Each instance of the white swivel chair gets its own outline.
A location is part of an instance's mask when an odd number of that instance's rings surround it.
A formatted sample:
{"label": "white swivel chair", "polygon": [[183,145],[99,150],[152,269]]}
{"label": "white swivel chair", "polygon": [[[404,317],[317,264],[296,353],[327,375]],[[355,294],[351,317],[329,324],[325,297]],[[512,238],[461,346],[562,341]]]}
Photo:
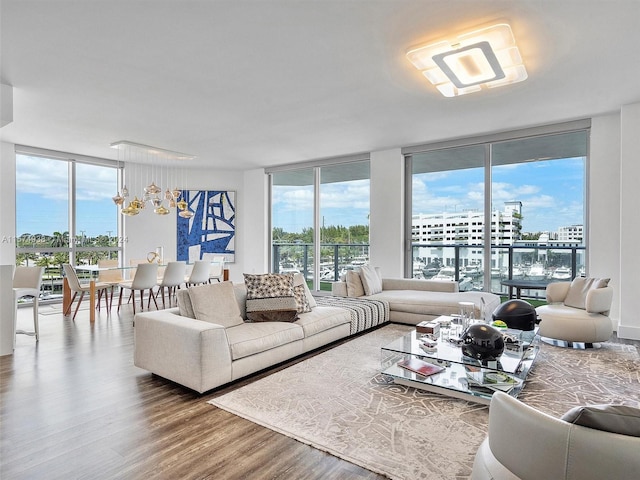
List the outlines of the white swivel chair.
{"label": "white swivel chair", "polygon": [[161,292],[163,308],[165,308],[165,288],[168,290],[169,306],[171,306],[173,298],[177,289],[185,281],[186,265],[185,261],[176,261],[172,262],[168,262],[161,280],[158,284],[159,288],[158,294]]}
{"label": "white swivel chair", "polygon": [[[90,284],[81,284],[74,267],[69,264],[63,264],[63,270],[69,286],[69,289],[73,292],[73,296],[67,308],[64,312],[64,316],[69,315],[73,303],[76,298],[78,293],[80,293],[80,297],[77,303],[72,319],[76,316],[86,292],[90,292]],[[106,283],[95,282],[95,289],[98,294],[97,308],[100,309],[100,304],[99,300],[104,296],[107,309],[109,311],[108,299],[105,291],[110,285]]]}
{"label": "white swivel chair", "polygon": [[541,337],[555,340],[561,342],[551,342],[560,346],[579,346],[583,344],[588,346],[609,340],[613,332],[612,323],[608,315],[610,310],[613,296],[613,289],[609,286],[598,288],[588,288],[584,293],[584,308],[579,308],[572,306],[575,301],[568,301],[573,282],[584,280],[579,278],[571,282],[554,282],[547,285],[546,292],[547,305],[537,307],[536,311],[541,320],[538,333]]}
{"label": "white swivel chair", "polygon": [[[39,298],[44,267],[16,267],[13,278],[13,292],[15,308],[14,315],[14,329],[17,334],[21,334],[32,335],[36,337],[36,341],[39,341],[39,331],[38,314]],[[33,297],[33,310],[34,332],[29,332],[21,330],[15,330],[15,323],[17,319],[17,309],[19,299],[28,296]]]}
{"label": "white swivel chair", "polygon": [[185,283],[187,287],[207,283],[209,282],[211,265],[211,262],[204,260],[194,262],[191,272],[185,279]]}
{"label": "white swivel chair", "polygon": [[[602,408],[602,414],[598,414],[599,408],[584,413],[576,419],[567,418],[570,412],[557,419],[525,404],[503,392],[495,392],[492,397],[489,412],[488,436],[478,449],[473,466],[471,480],[520,480],[565,479],[596,480],[604,479],[637,480],[640,468],[640,433],[637,428],[640,411],[631,407],[626,407],[624,412],[615,413],[615,406]],[[620,426],[627,426],[622,433]]]}
{"label": "white swivel chair", "polygon": [[158,310],[158,306],[153,289],[158,283],[157,278],[158,264],[154,263],[142,263],[137,266],[136,271],[132,280],[124,281],[119,283],[120,289],[118,308],[118,312],[122,304],[123,293],[126,288],[131,291],[134,316],[136,311],[135,302],[135,292],[139,290],[141,299],[141,309],[144,310],[144,293],[147,289],[149,292],[148,309],[152,298]]}

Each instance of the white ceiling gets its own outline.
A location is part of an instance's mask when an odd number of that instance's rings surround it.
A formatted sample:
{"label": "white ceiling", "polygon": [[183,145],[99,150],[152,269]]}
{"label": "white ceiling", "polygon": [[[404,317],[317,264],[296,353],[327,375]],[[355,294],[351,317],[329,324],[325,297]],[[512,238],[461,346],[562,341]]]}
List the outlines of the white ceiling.
{"label": "white ceiling", "polygon": [[[1,0],[1,82],[14,86],[14,121],[0,130],[4,142],[115,159],[118,153],[108,146],[115,141],[126,140],[197,155],[196,163],[217,168],[245,169],[376,150],[582,118],[620,110],[619,106],[640,101],[640,0],[469,0],[383,0],[272,0],[192,1],[91,0],[59,1]],[[495,20],[506,20],[511,25],[530,75],[523,83],[455,98],[444,98],[403,57],[408,47]]]}

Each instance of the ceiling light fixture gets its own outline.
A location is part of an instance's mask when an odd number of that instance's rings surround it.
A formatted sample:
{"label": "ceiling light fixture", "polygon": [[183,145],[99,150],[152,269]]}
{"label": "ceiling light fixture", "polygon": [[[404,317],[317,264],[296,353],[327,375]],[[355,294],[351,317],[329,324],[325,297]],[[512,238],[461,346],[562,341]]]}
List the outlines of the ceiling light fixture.
{"label": "ceiling light fixture", "polygon": [[[125,206],[125,199],[128,195],[128,189],[123,185],[122,193],[118,193],[113,198],[114,203],[120,207],[122,214],[130,216],[137,215],[149,202],[153,207],[154,214],[163,215],[170,214],[170,208],[178,208],[180,216],[189,218],[193,215],[184,199],[181,200],[182,191],[176,187],[170,188],[171,181],[175,181],[178,173],[178,166],[174,164],[174,160],[193,160],[195,156],[151,146],[127,141],[120,141],[110,144],[112,148],[118,149],[118,166],[120,162],[120,153],[123,152],[123,156],[131,162],[129,170],[131,178],[135,180],[137,167],[140,163],[148,163],[152,178],[151,183],[146,186],[139,186],[132,182],[135,190],[144,192],[139,200],[138,195]],[[158,185],[153,179],[153,175],[160,175]],[[167,206],[162,205],[165,199],[167,202]],[[160,187],[165,181],[166,187]]]}
{"label": "ceiling light fixture", "polygon": [[409,61],[446,97],[452,97],[480,91],[483,87],[492,88],[519,82],[525,80],[528,76],[509,24],[498,24],[456,36],[454,41],[444,40],[410,49],[406,55]]}

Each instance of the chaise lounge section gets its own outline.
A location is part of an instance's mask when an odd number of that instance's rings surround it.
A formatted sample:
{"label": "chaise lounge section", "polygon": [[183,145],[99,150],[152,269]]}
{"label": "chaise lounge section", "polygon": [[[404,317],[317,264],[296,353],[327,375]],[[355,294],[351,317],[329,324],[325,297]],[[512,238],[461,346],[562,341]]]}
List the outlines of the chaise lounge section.
{"label": "chaise lounge section", "polygon": [[478,291],[460,292],[457,282],[443,280],[397,279],[382,278],[379,268],[364,266],[358,271],[348,271],[344,281],[334,282],[332,286],[332,294],[339,296],[384,301],[389,303],[390,313],[390,320],[394,322],[415,325],[423,321],[428,321],[442,315],[458,314],[460,310],[459,302],[470,302],[474,304],[474,318],[483,318],[488,322],[492,321],[492,313],[500,304],[500,296],[491,293]]}

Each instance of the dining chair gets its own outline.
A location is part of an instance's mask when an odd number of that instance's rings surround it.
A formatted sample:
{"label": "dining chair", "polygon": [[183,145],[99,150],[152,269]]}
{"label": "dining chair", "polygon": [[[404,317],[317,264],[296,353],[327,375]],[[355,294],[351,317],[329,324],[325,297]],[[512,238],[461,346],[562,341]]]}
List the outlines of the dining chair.
{"label": "dining chair", "polygon": [[[209,282],[210,284],[212,280],[216,280],[219,282],[223,281],[224,269],[224,257],[214,257],[214,260],[210,263]],[[223,258],[221,260],[215,258]]]}
{"label": "dining chair", "polygon": [[[64,311],[63,315],[65,316],[69,315],[73,303],[76,298],[78,293],[80,293],[80,297],[77,303],[72,319],[76,316],[86,292],[90,292],[91,284],[81,284],[77,274],[75,268],[69,264],[63,264],[64,273],[71,291],[73,295],[66,310]],[[95,282],[95,290],[98,294],[98,301],[96,305],[99,311],[100,309],[100,300],[104,294],[107,311],[109,313],[109,307],[107,294],[103,291],[110,287],[108,283]]]}
{"label": "dining chair", "polygon": [[[110,286],[109,309],[113,308],[112,307],[114,290],[123,280],[122,270],[117,267],[119,267],[119,263],[118,259],[105,259],[98,261],[99,272],[98,275],[98,282],[107,284]],[[103,291],[106,295],[106,290]],[[100,300],[99,296],[98,302]]]}
{"label": "dining chair", "polygon": [[200,260],[194,262],[191,272],[185,279],[185,283],[187,287],[207,283],[209,282],[211,265],[211,262],[206,260]]}
{"label": "dining chair", "polygon": [[122,304],[123,292],[127,289],[131,291],[131,296],[134,316],[136,312],[135,297],[135,291],[140,291],[141,303],[141,309],[144,310],[144,293],[147,289],[149,292],[148,309],[152,298],[158,310],[158,306],[153,289],[158,283],[157,277],[158,267],[158,263],[139,263],[132,280],[126,280],[119,283],[120,290],[118,308],[118,312]]}
{"label": "dining chair", "polygon": [[175,297],[175,293],[177,289],[185,281],[186,263],[183,261],[175,261],[171,262],[168,262],[164,271],[162,278],[158,284],[159,288],[156,296],[161,292],[163,308],[165,308],[165,289],[168,289],[169,306],[171,306],[173,297]]}
{"label": "dining chair", "polygon": [[[14,272],[12,285],[15,310],[14,311],[14,330],[16,334],[23,334],[35,336],[37,341],[39,341],[39,329],[38,314],[39,298],[44,267],[16,267]],[[24,297],[32,297],[33,307],[34,332],[30,332],[15,329],[17,317],[18,300]]]}

